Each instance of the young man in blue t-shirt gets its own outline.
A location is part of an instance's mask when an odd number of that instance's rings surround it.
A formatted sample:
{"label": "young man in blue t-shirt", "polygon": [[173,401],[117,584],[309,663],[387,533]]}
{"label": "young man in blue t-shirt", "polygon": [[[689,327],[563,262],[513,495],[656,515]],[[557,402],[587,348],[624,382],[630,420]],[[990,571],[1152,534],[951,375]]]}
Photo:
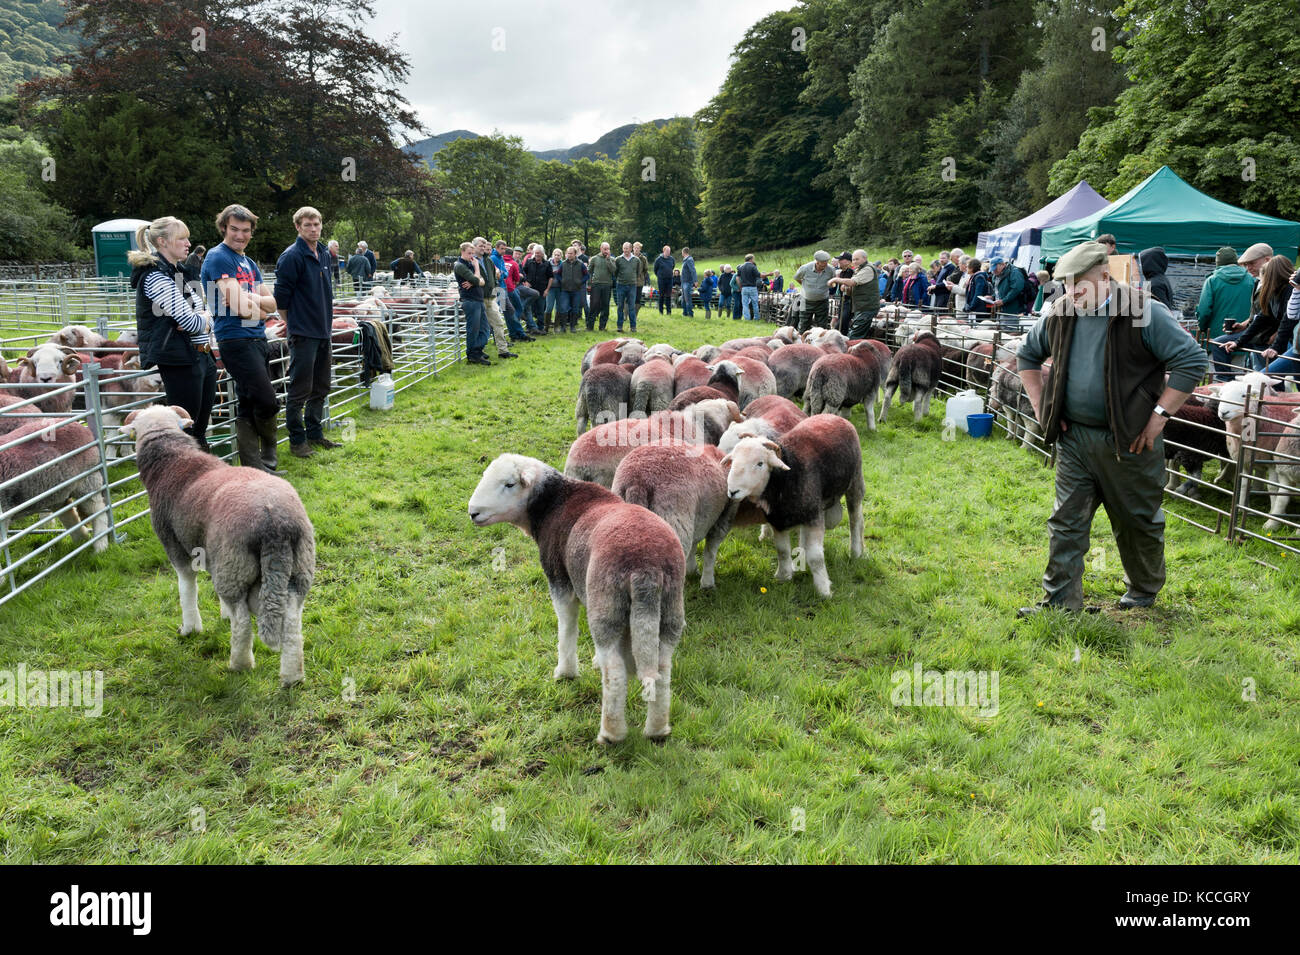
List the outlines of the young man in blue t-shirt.
{"label": "young man in blue t-shirt", "polygon": [[264,320],[277,311],[274,297],[263,283],[258,264],[244,254],[259,217],[240,204],[230,204],[216,217],[216,227],[223,240],[205,256],[200,274],[206,298],[214,318],[214,332],[225,371],[235,381],[238,413],[235,420],[237,445],[241,464],[277,475],[277,398],[272,381]]}

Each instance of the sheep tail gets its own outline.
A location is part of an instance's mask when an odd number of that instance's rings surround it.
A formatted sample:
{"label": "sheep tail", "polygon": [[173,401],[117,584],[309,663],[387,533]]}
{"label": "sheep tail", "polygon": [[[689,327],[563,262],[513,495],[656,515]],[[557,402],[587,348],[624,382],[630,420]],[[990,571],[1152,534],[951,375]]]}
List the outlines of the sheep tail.
{"label": "sheep tail", "polygon": [[903,361],[898,364],[899,376],[899,386],[900,399],[905,403],[913,400],[913,383],[912,379],[913,365],[913,361]]}
{"label": "sheep tail", "polygon": [[284,636],[288,611],[290,578],[294,562],[294,550],[292,541],[282,537],[263,543],[260,557],[261,571],[260,608],[258,616],[258,634],[261,640],[269,649],[280,650]]}
{"label": "sheep tail", "polygon": [[631,575],[631,593],[630,626],[632,656],[642,687],[642,698],[649,702],[656,700],[656,683],[659,671],[660,613],[662,582],[658,573],[639,570]]}

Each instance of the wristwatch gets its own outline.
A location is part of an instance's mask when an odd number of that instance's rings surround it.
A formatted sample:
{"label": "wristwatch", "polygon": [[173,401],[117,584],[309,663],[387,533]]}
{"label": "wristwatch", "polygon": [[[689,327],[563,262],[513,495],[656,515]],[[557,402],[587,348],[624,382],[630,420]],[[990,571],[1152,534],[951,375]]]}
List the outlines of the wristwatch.
{"label": "wristwatch", "polygon": [[1169,419],[1172,417],[1171,413],[1162,406],[1158,402],[1154,408],[1155,413]]}

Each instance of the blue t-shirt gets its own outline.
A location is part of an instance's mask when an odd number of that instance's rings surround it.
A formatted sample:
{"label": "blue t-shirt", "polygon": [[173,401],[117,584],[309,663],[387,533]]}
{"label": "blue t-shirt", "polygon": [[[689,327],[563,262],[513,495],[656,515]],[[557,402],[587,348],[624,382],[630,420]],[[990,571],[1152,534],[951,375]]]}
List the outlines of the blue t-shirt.
{"label": "blue t-shirt", "polygon": [[226,278],[235,278],[241,289],[251,293],[262,283],[262,276],[256,263],[250,258],[231,249],[224,242],[218,244],[207,253],[203,263],[200,276],[203,283],[205,297],[214,315],[214,330],[217,340],[245,338],[265,338],[265,322],[261,320],[255,322],[232,313],[217,287],[219,281]]}

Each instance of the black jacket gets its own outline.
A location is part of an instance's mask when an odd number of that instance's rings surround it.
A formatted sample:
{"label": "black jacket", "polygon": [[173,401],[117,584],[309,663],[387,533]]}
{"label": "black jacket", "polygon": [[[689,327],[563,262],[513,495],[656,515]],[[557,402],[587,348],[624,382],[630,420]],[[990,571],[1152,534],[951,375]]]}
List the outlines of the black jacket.
{"label": "black jacket", "polygon": [[172,265],[157,254],[151,264],[135,266],[130,277],[130,287],[136,292],[136,322],[141,367],[146,369],[158,365],[185,366],[195,362],[198,354],[192,344],[191,336],[177,325],[173,319],[156,308],[144,292],[144,277],[151,272],[159,272],[170,282],[176,282],[179,275],[182,284],[187,281],[184,263]]}
{"label": "black jacket", "polygon": [[1153,298],[1172,310],[1174,308],[1172,288],[1166,275],[1169,258],[1162,247],[1154,247],[1142,251],[1139,256],[1142,272],[1147,284],[1147,289]]}

